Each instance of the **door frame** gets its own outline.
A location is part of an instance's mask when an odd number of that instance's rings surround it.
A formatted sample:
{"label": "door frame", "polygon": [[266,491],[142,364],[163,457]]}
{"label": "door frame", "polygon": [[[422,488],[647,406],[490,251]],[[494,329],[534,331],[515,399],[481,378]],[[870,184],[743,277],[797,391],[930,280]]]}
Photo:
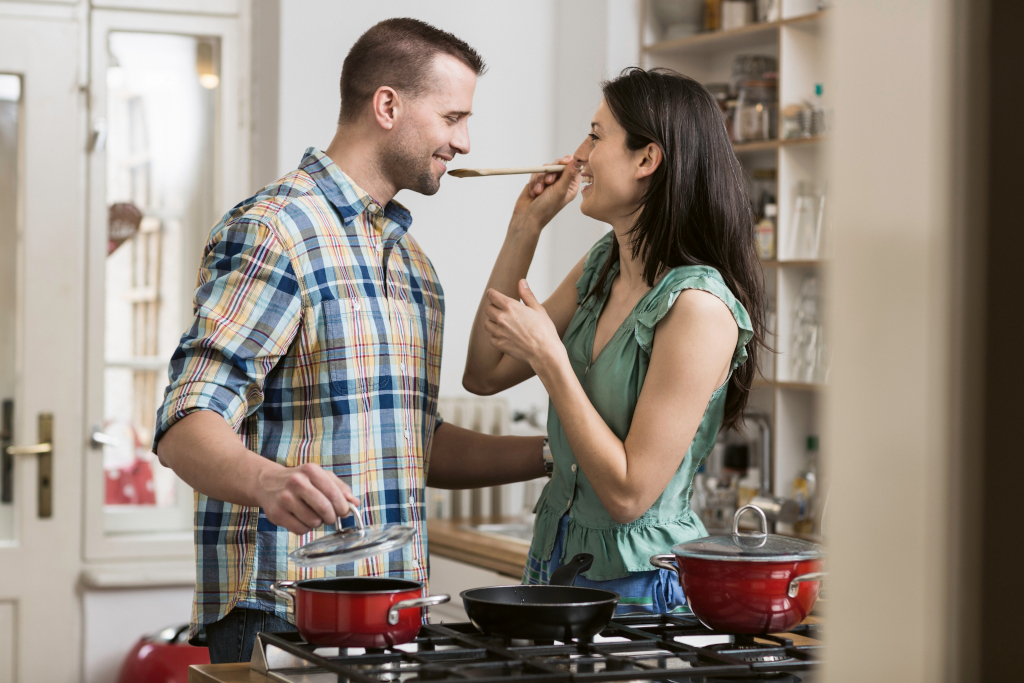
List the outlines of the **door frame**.
{"label": "door frame", "polygon": [[[0,3],[0,69],[22,75],[22,114],[18,190],[19,222],[16,317],[17,376],[15,386],[15,446],[35,445],[40,413],[53,413],[53,508],[51,518],[38,517],[36,499],[38,464],[34,457],[18,457],[15,472],[15,540],[0,544],[0,575],[9,578],[0,585],[0,602],[13,606],[13,673],[16,681],[71,681],[80,678],[81,612],[76,586],[81,567],[82,453],[85,447],[79,438],[82,418],[84,306],[85,185],[84,160],[86,101],[82,80],[81,46],[84,36],[74,7],[55,5],[37,8],[28,3]],[[58,657],[52,656],[55,641],[67,650]]]}
{"label": "door frame", "polygon": [[[214,153],[215,167],[214,204],[223,210],[248,195],[249,159],[249,48],[245,30],[247,14],[230,17],[192,14],[93,9],[90,14],[90,122],[93,129],[106,117],[106,37],[110,30],[215,37],[221,40],[221,75],[217,133],[219,144]],[[106,156],[100,149],[88,155],[89,196],[86,293],[86,356],[84,441],[88,444],[93,426],[103,424],[104,330],[105,263],[107,252]],[[192,532],[109,535],[104,532],[104,482],[101,448],[89,448],[85,456],[83,533],[85,561],[168,559],[194,558]]]}

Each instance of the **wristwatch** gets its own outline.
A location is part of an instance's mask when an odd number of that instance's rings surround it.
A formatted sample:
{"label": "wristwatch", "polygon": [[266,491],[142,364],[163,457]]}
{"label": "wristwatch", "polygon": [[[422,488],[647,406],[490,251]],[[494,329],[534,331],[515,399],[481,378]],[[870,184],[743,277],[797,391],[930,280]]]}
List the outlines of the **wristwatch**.
{"label": "wristwatch", "polygon": [[550,446],[549,438],[545,437],[542,446],[542,456],[545,474],[549,478],[553,476],[554,462]]}

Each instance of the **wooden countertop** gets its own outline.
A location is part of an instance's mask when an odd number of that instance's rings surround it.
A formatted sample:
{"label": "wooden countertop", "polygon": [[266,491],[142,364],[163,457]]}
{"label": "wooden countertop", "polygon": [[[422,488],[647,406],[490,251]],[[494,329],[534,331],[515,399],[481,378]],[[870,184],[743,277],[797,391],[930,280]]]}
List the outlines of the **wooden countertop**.
{"label": "wooden countertop", "polygon": [[249,663],[236,663],[232,664],[219,664],[193,665],[189,667],[188,678],[188,683],[273,683],[273,679],[251,669]]}
{"label": "wooden countertop", "polygon": [[[472,524],[473,520],[428,519],[427,522],[429,553],[438,555],[494,571],[519,581],[527,560],[530,543],[518,539],[475,531],[464,528],[467,524]],[[520,521],[512,518],[484,520],[488,523],[510,523]]]}

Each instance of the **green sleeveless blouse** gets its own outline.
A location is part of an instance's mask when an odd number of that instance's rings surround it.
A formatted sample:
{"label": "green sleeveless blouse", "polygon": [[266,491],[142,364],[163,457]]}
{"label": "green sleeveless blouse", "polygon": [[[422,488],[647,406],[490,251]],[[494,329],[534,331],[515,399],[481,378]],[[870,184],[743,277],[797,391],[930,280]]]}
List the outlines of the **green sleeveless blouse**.
{"label": "green sleeveless blouse", "polygon": [[[548,410],[548,433],[555,469],[535,508],[536,516],[531,554],[550,559],[562,515],[569,514],[562,560],[580,552],[589,552],[596,558],[586,577],[592,580],[609,580],[652,569],[648,559],[654,554],[669,552],[672,545],[706,535],[705,527],[689,507],[693,476],[712,449],[723,420],[728,381],[713,393],[703,418],[676,473],[654,505],[638,519],[628,524],[617,524],[604,508],[590,482],[576,461],[553,405]],[[733,295],[716,269],[705,266],[684,266],[669,271],[636,305],[591,365],[592,352],[597,321],[619,269],[618,261],[612,265],[602,293],[584,301],[607,259],[614,235],[611,231],[596,243],[585,259],[583,273],[577,284],[579,306],[563,338],[573,370],[596,410],[619,439],[626,439],[649,365],[656,327],[684,289],[699,289],[717,296],[729,307],[740,330],[729,374],[747,359],[746,345],[754,335],[747,311]]]}

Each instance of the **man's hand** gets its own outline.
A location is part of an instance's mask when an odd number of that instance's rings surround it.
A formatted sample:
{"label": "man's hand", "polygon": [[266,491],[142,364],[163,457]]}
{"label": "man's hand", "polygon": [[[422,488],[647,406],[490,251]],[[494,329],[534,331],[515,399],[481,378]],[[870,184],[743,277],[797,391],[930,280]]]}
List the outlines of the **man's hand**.
{"label": "man's hand", "polygon": [[338,518],[348,517],[351,506],[360,504],[348,485],[334,475],[315,464],[308,463],[295,467],[276,467],[262,472],[259,478],[258,505],[263,509],[268,520],[297,534],[302,534],[326,524],[334,524]]}

